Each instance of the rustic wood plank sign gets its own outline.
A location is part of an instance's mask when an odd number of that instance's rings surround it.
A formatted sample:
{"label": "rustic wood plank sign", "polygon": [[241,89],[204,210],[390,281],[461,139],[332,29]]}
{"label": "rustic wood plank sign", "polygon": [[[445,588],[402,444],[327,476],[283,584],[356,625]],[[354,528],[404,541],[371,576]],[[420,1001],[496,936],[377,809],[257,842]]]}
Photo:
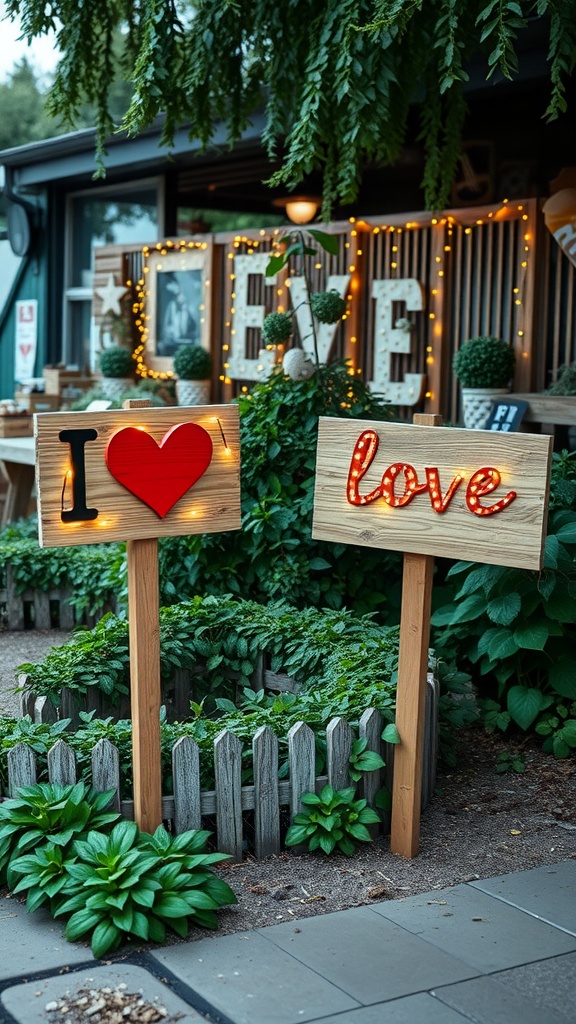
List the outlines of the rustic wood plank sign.
{"label": "rustic wood plank sign", "polygon": [[442,428],[440,416],[416,415],[414,425],[320,418],[314,507],[313,538],[404,552],[404,563],[396,717],[400,743],[395,752],[391,832],[391,852],[408,857],[417,855],[419,844],[423,741],[432,583],[435,555],[537,570],[542,568],[552,439],[548,436]]}
{"label": "rustic wood plank sign", "polygon": [[152,409],[148,402],[133,402],[126,410],[85,413],[54,413],[35,416],[36,458],[40,546],[62,546],[127,540],[129,624],[135,820],[141,829],[152,832],[162,821],[160,734],[160,670],[158,537],[240,529],[240,456],[238,411],[235,405]]}
{"label": "rustic wood plank sign", "polygon": [[40,546],[61,546],[222,531],[240,529],[239,456],[239,426],[236,406],[224,405],[187,408],[142,408],[91,413],[51,413],[36,416],[36,466],[39,509]]}
{"label": "rustic wood plank sign", "polygon": [[324,418],[320,419],[313,529],[313,537],[339,542],[532,569],[541,568],[551,445],[550,438],[542,435],[496,433],[436,427],[433,437],[422,426]]}

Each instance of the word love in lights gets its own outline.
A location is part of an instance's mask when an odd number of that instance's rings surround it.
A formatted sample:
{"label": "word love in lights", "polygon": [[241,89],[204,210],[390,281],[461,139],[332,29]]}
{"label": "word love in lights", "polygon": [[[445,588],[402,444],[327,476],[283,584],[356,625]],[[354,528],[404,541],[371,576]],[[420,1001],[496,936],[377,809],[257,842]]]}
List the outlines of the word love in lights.
{"label": "word love in lights", "polygon": [[321,418],[320,424],[313,529],[314,538],[373,547],[535,569],[542,565],[552,438],[543,435],[503,434],[468,430]]}
{"label": "word love in lights", "polygon": [[61,546],[240,529],[239,456],[238,413],[236,407],[228,405],[190,408],[136,409],[95,413],[44,414],[36,417],[37,471],[41,546]]}
{"label": "word love in lights", "polygon": [[[446,492],[442,493],[438,468],[424,467],[425,482],[419,483],[417,472],[412,465],[398,462],[388,466],[384,473],[380,484],[370,492],[361,496],[359,492],[359,485],[375,458],[379,444],[378,434],[373,430],[362,431],[355,446],[348,474],[347,495],[349,503],[353,505],[367,505],[381,498],[392,508],[406,507],[418,494],[428,492],[433,510],[437,513],[446,512],[455,494],[465,479],[459,472],[455,475]],[[511,490],[504,497],[490,505],[482,505],[481,498],[499,487],[502,478],[500,472],[492,467],[485,467],[473,473],[466,489],[465,500],[468,509],[475,515],[492,515],[503,510],[517,497],[516,491]],[[396,481],[401,473],[404,477],[404,491],[398,495],[395,489]]]}

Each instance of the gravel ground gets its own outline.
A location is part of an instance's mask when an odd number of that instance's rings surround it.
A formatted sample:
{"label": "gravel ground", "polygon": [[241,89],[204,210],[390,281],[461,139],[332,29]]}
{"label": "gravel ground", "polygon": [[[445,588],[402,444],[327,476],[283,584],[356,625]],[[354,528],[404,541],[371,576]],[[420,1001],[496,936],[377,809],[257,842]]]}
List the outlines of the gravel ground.
{"label": "gravel ground", "polygon": [[0,630],[0,714],[18,715],[19,697],[12,692],[17,683],[17,669],[19,665],[28,662],[36,662],[42,660],[51,648],[65,643],[69,638],[71,634],[66,631],[57,630],[45,631],[27,631],[17,632]]}
{"label": "gravel ground", "polygon": [[[411,861],[390,854],[386,837],[362,848],[352,857],[286,853],[258,862],[252,859],[220,868],[238,898],[238,904],[219,913],[220,934],[243,930],[366,904],[374,900],[395,899],[464,882],[576,858],[576,769],[574,759],[559,761],[547,755],[531,740],[513,741],[472,729],[462,734],[457,769],[440,767],[436,796],[422,817],[420,854]],[[52,646],[66,642],[66,632],[0,633],[0,712],[11,713],[18,705],[8,691],[15,685],[15,668],[24,661],[39,661]],[[525,772],[496,773],[496,758],[506,749],[525,756]],[[206,936],[200,929],[192,929],[191,938]]]}

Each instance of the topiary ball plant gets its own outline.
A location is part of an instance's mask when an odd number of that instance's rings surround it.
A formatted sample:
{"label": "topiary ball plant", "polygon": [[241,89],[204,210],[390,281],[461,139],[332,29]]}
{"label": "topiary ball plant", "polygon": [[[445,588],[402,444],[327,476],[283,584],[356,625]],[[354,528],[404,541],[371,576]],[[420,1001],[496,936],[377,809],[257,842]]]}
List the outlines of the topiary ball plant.
{"label": "topiary ball plant", "polygon": [[262,327],[262,336],[266,345],[274,346],[285,343],[291,336],[293,332],[293,325],[291,315],[284,313],[272,312],[264,320]]}
{"label": "topiary ball plant", "polygon": [[135,366],[132,354],[128,349],[117,346],[110,346],[102,351],[99,362],[102,375],[109,378],[127,378],[133,376],[134,372]]}
{"label": "topiary ball plant", "polygon": [[315,293],[310,296],[310,306],[313,314],[320,323],[331,324],[337,323],[342,317],[346,311],[347,307],[347,301],[339,296],[335,289],[329,290],[331,291]]}
{"label": "topiary ball plant", "polygon": [[515,356],[513,349],[502,339],[490,336],[483,336],[469,339],[455,355],[453,361],[453,370],[462,387],[475,389],[494,388],[504,388],[508,386],[514,370]]}
{"label": "topiary ball plant", "polygon": [[208,380],[212,373],[212,360],[210,352],[197,344],[186,344],[179,347],[175,353],[173,362],[175,375],[182,380]]}

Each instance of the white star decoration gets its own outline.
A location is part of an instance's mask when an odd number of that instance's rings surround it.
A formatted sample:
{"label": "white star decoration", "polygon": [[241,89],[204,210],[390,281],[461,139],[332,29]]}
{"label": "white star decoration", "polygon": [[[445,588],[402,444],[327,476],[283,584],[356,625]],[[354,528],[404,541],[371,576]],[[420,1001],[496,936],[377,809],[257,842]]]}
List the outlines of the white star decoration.
{"label": "white star decoration", "polygon": [[120,299],[127,293],[128,289],[124,286],[116,286],[114,280],[114,274],[109,274],[106,286],[95,289],[95,294],[101,298],[103,303],[101,312],[102,316],[109,312],[116,315],[121,315],[122,312],[120,304]]}

